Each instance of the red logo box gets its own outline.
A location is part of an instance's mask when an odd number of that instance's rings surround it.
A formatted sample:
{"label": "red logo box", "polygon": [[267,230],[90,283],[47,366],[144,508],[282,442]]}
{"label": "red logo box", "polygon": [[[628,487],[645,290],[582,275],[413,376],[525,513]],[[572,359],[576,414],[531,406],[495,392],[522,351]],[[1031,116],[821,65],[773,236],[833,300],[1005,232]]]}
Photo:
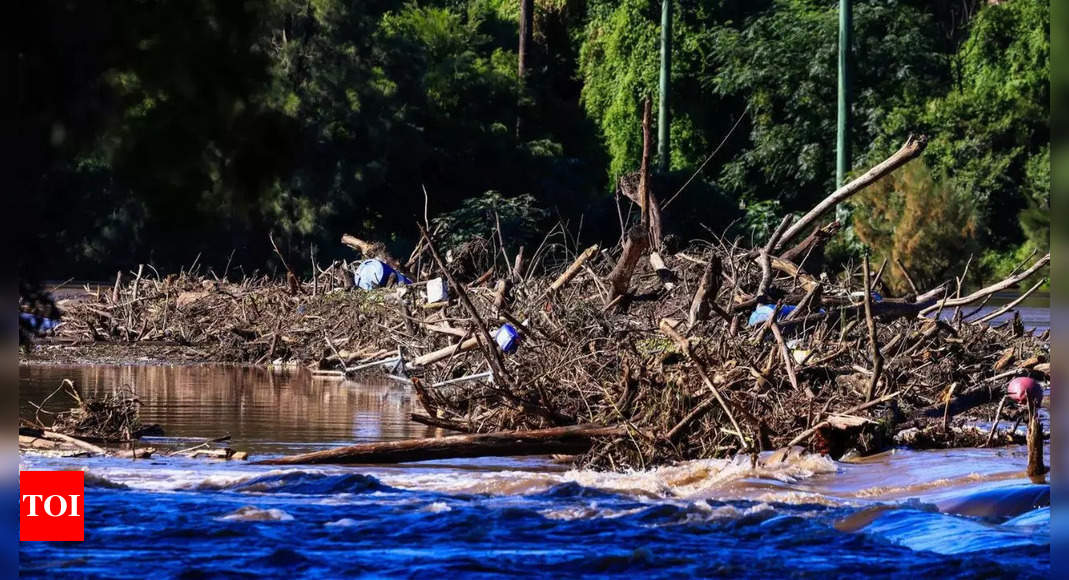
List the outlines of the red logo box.
{"label": "red logo box", "polygon": [[20,541],[84,541],[84,473],[80,471],[21,471],[19,476],[20,484]]}

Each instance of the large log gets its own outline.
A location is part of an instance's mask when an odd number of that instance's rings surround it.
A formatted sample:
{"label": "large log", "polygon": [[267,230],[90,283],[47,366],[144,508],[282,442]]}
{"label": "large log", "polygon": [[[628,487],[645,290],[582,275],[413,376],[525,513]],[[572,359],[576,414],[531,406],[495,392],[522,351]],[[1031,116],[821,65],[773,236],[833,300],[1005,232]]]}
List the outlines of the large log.
{"label": "large log", "polygon": [[996,293],[1010,288],[1026,279],[1050,263],[1050,253],[1048,253],[1038,260],[1029,268],[1017,274],[982,289],[978,290],[967,296],[959,298],[946,298],[922,311],[921,316],[926,315],[941,308],[963,306],[980,300]]}
{"label": "large log", "polygon": [[617,436],[623,433],[622,427],[606,427],[588,424],[529,431],[509,432],[498,432],[361,444],[260,461],[256,463],[272,465],[315,464],[376,464],[493,456],[509,456],[583,453],[591,449],[593,437]]}
{"label": "large log", "polygon": [[940,402],[914,411],[910,416],[910,420],[917,421],[940,417],[944,415],[955,416],[968,411],[976,407],[998,401],[1004,394],[1004,390],[991,383],[971,387],[952,397],[948,403]]}
{"label": "large log", "polygon": [[[911,302],[900,299],[884,299],[883,301],[871,304],[872,315],[882,322],[888,322],[901,317],[916,315],[931,304],[931,301],[923,302]],[[852,318],[864,314],[864,302],[848,305],[821,313],[814,313],[794,318],[785,319],[779,323],[781,328],[812,324],[822,320],[827,320],[832,324],[836,324],[845,318]]]}

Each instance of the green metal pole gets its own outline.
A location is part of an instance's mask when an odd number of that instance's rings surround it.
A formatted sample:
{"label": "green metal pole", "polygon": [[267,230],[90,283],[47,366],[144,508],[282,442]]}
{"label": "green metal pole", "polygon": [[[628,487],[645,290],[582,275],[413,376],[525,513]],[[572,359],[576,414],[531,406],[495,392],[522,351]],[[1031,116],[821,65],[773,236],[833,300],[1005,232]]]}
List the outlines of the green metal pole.
{"label": "green metal pole", "polygon": [[849,129],[849,100],[850,84],[849,56],[851,43],[852,27],[851,0],[840,0],[839,20],[838,105],[836,183],[837,187],[844,184],[845,177],[850,167],[850,157],[848,133]]}
{"label": "green metal pole", "polygon": [[670,169],[670,138],[669,85],[671,65],[671,27],[672,23],[671,8],[671,0],[662,0],[661,43],[661,57],[659,83],[658,136],[658,168],[660,173],[664,174]]}

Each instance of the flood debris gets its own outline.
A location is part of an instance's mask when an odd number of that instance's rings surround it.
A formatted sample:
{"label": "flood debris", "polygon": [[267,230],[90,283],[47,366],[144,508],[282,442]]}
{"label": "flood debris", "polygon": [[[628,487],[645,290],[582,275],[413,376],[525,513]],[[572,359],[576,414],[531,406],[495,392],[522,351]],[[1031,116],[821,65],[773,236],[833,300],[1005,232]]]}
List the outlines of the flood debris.
{"label": "flood debris", "polygon": [[[147,433],[151,434],[161,430],[157,425],[142,426],[139,413],[141,402],[130,387],[123,386],[106,393],[103,397],[86,399],[81,396],[71,380],[65,378],[59,387],[38,403],[33,403],[37,410],[33,419],[23,419],[31,428],[44,429],[47,421],[41,414],[51,416],[48,432],[90,443],[123,443]],[[43,409],[49,400],[60,393],[73,401],[74,405],[63,411],[54,413]]]}
{"label": "flood debris", "polygon": [[[721,235],[695,241],[679,251],[665,248],[661,228],[667,228],[645,178],[631,195],[644,218],[627,227],[617,248],[579,245],[556,226],[534,251],[512,262],[493,235],[442,252],[434,235],[422,224],[420,242],[404,264],[386,253],[383,245],[346,236],[342,242],[397,274],[364,290],[347,261],[313,268],[313,279],[299,281],[298,292],[267,276],[231,282],[184,272],[176,276],[140,276],[113,289],[87,289],[89,299],[64,305],[64,323],[56,333],[79,343],[160,344],[189,349],[198,359],[262,364],[295,361],[329,378],[389,370],[412,384],[423,410],[414,419],[467,436],[508,433],[518,442],[534,432],[593,425],[583,444],[570,447],[580,466],[608,469],[644,468],[681,460],[749,454],[796,445],[837,457],[851,450],[869,454],[903,442],[914,432],[917,445],[950,446],[1005,442],[964,426],[968,417],[991,418],[1012,377],[1049,381],[1048,338],[1025,331],[1019,321],[992,325],[992,318],[964,308],[1031,278],[1049,263],[1049,254],[1021,266],[1007,279],[965,295],[949,283],[896,296],[881,281],[886,262],[872,273],[867,260],[838,273],[823,271],[823,246],[841,229],[838,221],[823,222],[836,205],[922,153],[925,139],[911,137],[897,153],[836,191],[799,219],[787,215],[765,243],[753,248]],[[388,460],[376,450],[362,448],[309,456],[304,460]],[[452,456],[469,456],[479,445],[451,447]]]}
{"label": "flood debris", "polygon": [[[33,417],[21,417],[19,429],[19,450],[34,450],[61,454],[67,456],[113,456],[134,459],[147,459],[157,454],[157,447],[139,444],[143,438],[150,437],[159,442],[164,434],[163,429],[157,424],[143,425],[140,419],[141,403],[131,387],[122,387],[106,394],[100,398],[82,398],[71,379],[64,379],[59,387],[39,402],[31,403],[37,409]],[[248,459],[246,452],[238,452],[228,447],[213,447],[231,439],[227,436],[203,440],[191,447],[171,451],[165,455],[178,455],[193,458],[203,457],[223,459]],[[45,409],[46,403],[59,393],[73,400],[74,405],[66,410],[54,412]]]}

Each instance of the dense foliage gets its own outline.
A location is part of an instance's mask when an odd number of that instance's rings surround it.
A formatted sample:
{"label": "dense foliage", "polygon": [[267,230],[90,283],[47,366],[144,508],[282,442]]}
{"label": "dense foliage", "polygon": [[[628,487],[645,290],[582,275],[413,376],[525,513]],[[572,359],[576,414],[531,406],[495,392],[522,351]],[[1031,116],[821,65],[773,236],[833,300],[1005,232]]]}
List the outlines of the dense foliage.
{"label": "dense foliage", "polygon": [[[168,270],[199,259],[220,272],[227,262],[255,267],[270,263],[269,231],[295,259],[318,245],[322,260],[343,254],[336,241],[344,230],[408,249],[425,209],[448,225],[451,238],[492,234],[497,220],[521,243],[531,232],[562,218],[587,237],[618,238],[618,223],[611,193],[618,177],[636,169],[641,152],[640,101],[657,95],[661,3],[654,0],[536,0],[535,35],[525,80],[517,76],[518,0],[251,0],[244,2],[153,0],[136,2],[25,3],[18,34],[19,146],[15,152],[20,276],[101,277],[106,270],[147,261]],[[1046,249],[1049,232],[1049,8],[1047,0],[984,1],[854,0],[853,167],[858,172],[895,150],[912,130],[931,135],[925,166],[855,201],[859,233],[841,251],[894,255],[938,279],[978,251],[977,275],[994,276],[1032,248]],[[761,237],[778,211],[805,209],[834,187],[838,1],[825,0],[675,0],[673,38],[671,168],[655,182],[662,199],[670,198],[719,145],[723,147],[666,213],[670,229],[706,226]],[[907,245],[901,231],[888,236],[879,220],[922,208],[953,221],[938,226],[914,221],[919,230],[969,233],[962,243]]]}

